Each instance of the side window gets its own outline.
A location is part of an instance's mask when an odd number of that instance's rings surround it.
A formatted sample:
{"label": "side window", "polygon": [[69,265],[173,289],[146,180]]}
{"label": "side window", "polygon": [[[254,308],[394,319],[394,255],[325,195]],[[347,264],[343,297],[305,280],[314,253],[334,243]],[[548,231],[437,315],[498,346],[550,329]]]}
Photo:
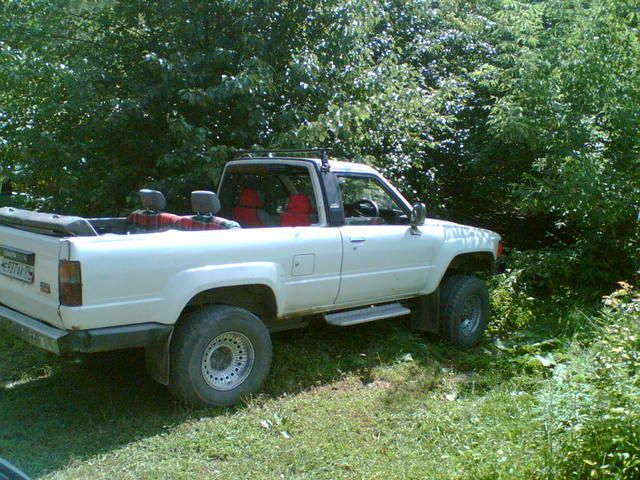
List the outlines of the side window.
{"label": "side window", "polygon": [[340,183],[345,212],[345,224],[350,225],[409,225],[409,217],[397,201],[376,179],[371,177],[342,175],[338,177]]}
{"label": "side window", "polygon": [[245,228],[252,228],[286,226],[310,226],[318,223],[316,199],[309,171],[306,167],[282,164],[261,165],[257,164],[239,165],[230,166],[225,174],[220,194],[222,209],[222,215],[238,222]]}

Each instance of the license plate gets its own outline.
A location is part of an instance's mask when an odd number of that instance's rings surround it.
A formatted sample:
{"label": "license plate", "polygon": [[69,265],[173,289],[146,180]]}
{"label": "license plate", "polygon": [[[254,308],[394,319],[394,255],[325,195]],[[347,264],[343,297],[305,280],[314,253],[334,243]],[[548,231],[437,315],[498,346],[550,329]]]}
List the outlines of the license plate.
{"label": "license plate", "polygon": [[2,255],[0,262],[0,274],[28,283],[33,283],[34,279],[34,274],[35,254],[30,252],[23,251],[0,246],[0,255]]}

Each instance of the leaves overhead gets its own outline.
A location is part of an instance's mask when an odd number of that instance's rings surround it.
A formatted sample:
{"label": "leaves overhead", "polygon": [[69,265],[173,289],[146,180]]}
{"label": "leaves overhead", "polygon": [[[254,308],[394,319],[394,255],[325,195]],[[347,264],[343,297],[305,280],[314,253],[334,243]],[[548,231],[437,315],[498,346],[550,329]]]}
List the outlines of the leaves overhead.
{"label": "leaves overhead", "polygon": [[[135,205],[135,191],[145,186],[163,189],[172,211],[187,212],[189,191],[214,188],[224,163],[236,148],[328,146],[340,157],[374,164],[395,181],[409,198],[426,201],[432,214],[494,228],[519,247],[543,246],[576,252],[582,266],[604,261],[600,252],[609,247],[617,252],[615,269],[627,273],[639,267],[637,213],[640,208],[639,148],[640,138],[640,47],[637,3],[631,0],[548,0],[529,2],[515,0],[449,1],[372,0],[336,1],[185,1],[181,2],[4,0],[0,5],[0,172],[47,209],[95,216],[125,213]],[[603,265],[596,265],[584,280],[590,281]]]}

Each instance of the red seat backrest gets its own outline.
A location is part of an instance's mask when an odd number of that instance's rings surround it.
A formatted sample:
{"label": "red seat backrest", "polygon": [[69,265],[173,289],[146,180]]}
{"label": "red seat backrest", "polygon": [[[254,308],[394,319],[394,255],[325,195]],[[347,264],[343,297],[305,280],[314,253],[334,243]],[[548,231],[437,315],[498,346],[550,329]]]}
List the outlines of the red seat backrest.
{"label": "red seat backrest", "polygon": [[264,226],[258,217],[258,209],[264,207],[264,203],[259,197],[257,191],[249,188],[244,188],[241,193],[239,200],[236,206],[231,209],[232,218],[238,222],[243,226],[255,227]]}
{"label": "red seat backrest", "polygon": [[181,217],[173,214],[160,212],[154,212],[143,210],[137,210],[130,214],[127,219],[127,225],[133,229],[134,233],[159,232],[175,228],[175,224]]}
{"label": "red seat backrest", "polygon": [[315,210],[312,208],[306,195],[302,194],[290,194],[286,210],[286,211],[281,214],[281,226],[307,226],[311,224],[311,214],[315,214]]}

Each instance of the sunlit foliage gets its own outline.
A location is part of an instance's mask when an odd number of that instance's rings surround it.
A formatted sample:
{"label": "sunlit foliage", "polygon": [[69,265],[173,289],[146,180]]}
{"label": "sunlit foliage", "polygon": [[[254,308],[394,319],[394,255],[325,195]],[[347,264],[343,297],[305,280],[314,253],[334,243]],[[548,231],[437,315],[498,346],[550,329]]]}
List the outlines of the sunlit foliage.
{"label": "sunlit foliage", "polygon": [[215,187],[222,166],[236,148],[329,146],[338,157],[373,163],[395,181],[410,199],[426,201],[431,214],[497,229],[515,247],[541,249],[530,273],[547,283],[551,277],[565,283],[608,284],[639,269],[638,214],[640,207],[640,47],[637,3],[631,0],[460,1],[363,0],[343,1],[186,1],[180,2],[3,0],[0,4],[0,172],[14,181],[15,188],[45,209],[88,215],[121,214],[134,207],[136,189],[147,186],[163,189],[173,211],[187,211],[190,190]]}

